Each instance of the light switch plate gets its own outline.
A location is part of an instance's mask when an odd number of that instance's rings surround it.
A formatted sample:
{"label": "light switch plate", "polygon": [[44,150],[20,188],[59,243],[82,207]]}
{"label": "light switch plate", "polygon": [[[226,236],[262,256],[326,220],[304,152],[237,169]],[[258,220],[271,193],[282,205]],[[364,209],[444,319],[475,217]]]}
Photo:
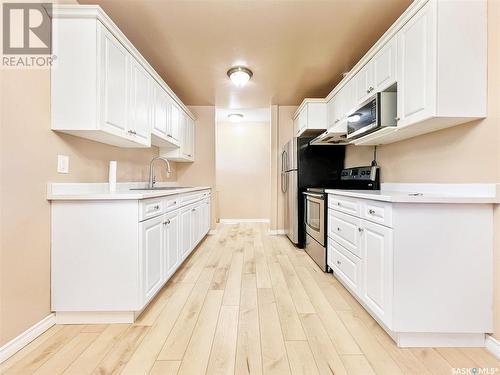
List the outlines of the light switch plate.
{"label": "light switch plate", "polygon": [[69,156],[65,155],[58,155],[57,160],[57,172],[60,173],[65,173],[65,174],[69,173]]}

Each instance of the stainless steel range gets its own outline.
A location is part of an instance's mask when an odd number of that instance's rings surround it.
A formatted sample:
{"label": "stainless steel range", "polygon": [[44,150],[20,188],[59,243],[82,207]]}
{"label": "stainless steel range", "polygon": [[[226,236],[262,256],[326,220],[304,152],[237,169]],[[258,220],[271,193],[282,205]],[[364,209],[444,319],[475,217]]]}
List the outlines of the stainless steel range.
{"label": "stainless steel range", "polygon": [[[327,251],[326,247],[327,241],[327,203],[328,195],[325,191],[325,188],[309,188],[303,193],[305,210],[304,217],[305,245],[305,250],[324,272],[329,272],[331,271],[327,265]],[[378,190],[380,187],[380,171],[378,166],[368,166],[345,169],[341,171],[341,189],[364,190]]]}

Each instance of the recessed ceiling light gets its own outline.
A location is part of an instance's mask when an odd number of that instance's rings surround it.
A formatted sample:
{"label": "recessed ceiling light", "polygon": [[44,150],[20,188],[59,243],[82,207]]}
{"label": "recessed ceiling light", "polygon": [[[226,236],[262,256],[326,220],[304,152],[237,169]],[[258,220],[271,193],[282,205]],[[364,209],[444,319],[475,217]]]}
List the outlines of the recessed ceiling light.
{"label": "recessed ceiling light", "polygon": [[253,74],[251,70],[245,67],[241,66],[237,66],[228,70],[227,74],[231,80],[236,86],[241,87],[245,85],[250,79],[253,75]]}
{"label": "recessed ceiling light", "polygon": [[242,115],[244,114],[236,113],[230,113],[232,114],[228,114],[228,116],[227,116],[230,122],[236,123],[241,121],[244,116]]}

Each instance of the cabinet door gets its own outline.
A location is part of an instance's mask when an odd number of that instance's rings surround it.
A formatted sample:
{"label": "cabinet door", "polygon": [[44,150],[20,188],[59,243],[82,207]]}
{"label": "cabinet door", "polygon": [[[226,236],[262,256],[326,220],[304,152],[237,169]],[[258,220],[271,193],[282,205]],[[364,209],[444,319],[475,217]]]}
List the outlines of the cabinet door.
{"label": "cabinet door", "polygon": [[101,29],[101,54],[100,58],[101,72],[101,125],[102,129],[117,135],[126,136],[127,132],[128,96],[127,98],[129,80],[128,73],[128,52],[115,37],[110,34],[103,26]]}
{"label": "cabinet door", "polygon": [[205,205],[205,230],[204,232],[205,234],[209,232],[210,231],[211,223],[211,203],[210,198],[208,198]]}
{"label": "cabinet door", "polygon": [[429,2],[405,24],[398,34],[398,115],[399,119],[398,126],[406,126],[421,121],[434,115],[436,103],[435,97],[436,93],[436,50],[435,41],[436,27],[435,12],[436,2]]}
{"label": "cabinet door", "polygon": [[298,119],[299,121],[298,125],[299,127],[299,131],[297,132],[301,133],[303,130],[307,129],[308,123],[308,106],[307,103],[299,114]]}
{"label": "cabinet door", "polygon": [[366,100],[372,95],[374,88],[371,84],[371,62],[369,62],[359,71],[353,79],[355,80],[355,95],[356,105]]}
{"label": "cabinet door", "polygon": [[166,97],[166,94],[163,90],[158,84],[154,84],[154,109],[153,130],[157,135],[161,137],[166,138],[169,132],[168,131],[167,113],[168,109]]}
{"label": "cabinet door", "polygon": [[190,118],[188,116],[187,121],[188,125],[189,123],[188,129],[189,127],[188,156],[189,158],[194,160],[195,146],[195,125],[194,121]]}
{"label": "cabinet door", "polygon": [[180,130],[181,132],[180,123],[180,110],[178,106],[170,100],[170,121],[171,133],[171,137],[178,141],[182,140],[181,139],[181,137]]}
{"label": "cabinet door", "polygon": [[337,95],[330,99],[330,100],[327,104],[327,128],[330,129],[334,127],[335,126],[336,114],[335,109],[336,111],[336,101]]}
{"label": "cabinet door", "polygon": [[383,91],[396,82],[396,72],[397,50],[396,38],[393,38],[374,56],[372,61],[373,83],[376,92]]}
{"label": "cabinet door", "polygon": [[392,316],[392,299],[393,289],[392,285],[393,275],[392,229],[363,220],[361,220],[362,233],[361,238],[363,253],[363,276],[362,299],[371,310],[390,328]]}
{"label": "cabinet door", "polygon": [[162,267],[163,263],[164,249],[163,225],[164,219],[162,216],[147,220],[141,223],[141,230],[142,242],[141,250],[142,268],[141,266],[142,280],[143,303],[147,303],[155,294],[162,285],[163,279],[163,271]]}
{"label": "cabinet door", "polygon": [[200,232],[201,210],[201,204],[199,204],[192,208],[191,213],[191,248],[194,248],[199,241],[200,239]]}
{"label": "cabinet door", "polygon": [[181,260],[185,259],[189,254],[192,249],[192,220],[191,207],[183,209],[179,214],[180,226],[180,252]]}
{"label": "cabinet door", "polygon": [[174,213],[165,215],[164,228],[165,232],[165,257],[164,278],[167,279],[174,273],[178,266],[180,261],[179,232],[179,216],[178,211]]}
{"label": "cabinet door", "polygon": [[131,122],[129,128],[133,132],[134,140],[139,143],[146,145],[150,145],[151,129],[151,100],[150,87],[151,79],[149,75],[137,61],[133,58],[131,58],[131,103],[130,110],[131,112],[129,118]]}

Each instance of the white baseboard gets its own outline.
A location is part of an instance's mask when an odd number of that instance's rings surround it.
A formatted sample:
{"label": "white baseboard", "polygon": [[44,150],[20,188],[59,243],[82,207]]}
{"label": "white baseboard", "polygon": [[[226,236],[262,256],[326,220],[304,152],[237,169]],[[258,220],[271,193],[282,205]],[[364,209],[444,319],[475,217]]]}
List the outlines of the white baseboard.
{"label": "white baseboard", "polygon": [[270,223],[270,219],[263,218],[249,219],[241,219],[235,218],[233,219],[221,219],[219,220],[221,224],[229,224],[248,223]]}
{"label": "white baseboard", "polygon": [[283,229],[280,229],[276,230],[269,230],[268,233],[270,235],[285,235],[286,233],[287,232]]}
{"label": "white baseboard", "polygon": [[420,347],[485,347],[485,337],[484,333],[430,333],[396,332],[396,341],[399,347],[403,348]]}
{"label": "white baseboard", "polygon": [[500,341],[491,336],[492,335],[487,334],[485,340],[485,345],[486,349],[492,353],[496,358],[500,360]]}
{"label": "white baseboard", "polygon": [[0,364],[6,360],[39,336],[51,327],[56,324],[55,315],[52,313],[19,335],[8,342],[0,348]]}
{"label": "white baseboard", "polygon": [[127,311],[123,312],[118,311],[114,312],[103,311],[101,312],[56,312],[55,317],[56,324],[106,324],[129,323],[133,323],[136,316],[134,312]]}

